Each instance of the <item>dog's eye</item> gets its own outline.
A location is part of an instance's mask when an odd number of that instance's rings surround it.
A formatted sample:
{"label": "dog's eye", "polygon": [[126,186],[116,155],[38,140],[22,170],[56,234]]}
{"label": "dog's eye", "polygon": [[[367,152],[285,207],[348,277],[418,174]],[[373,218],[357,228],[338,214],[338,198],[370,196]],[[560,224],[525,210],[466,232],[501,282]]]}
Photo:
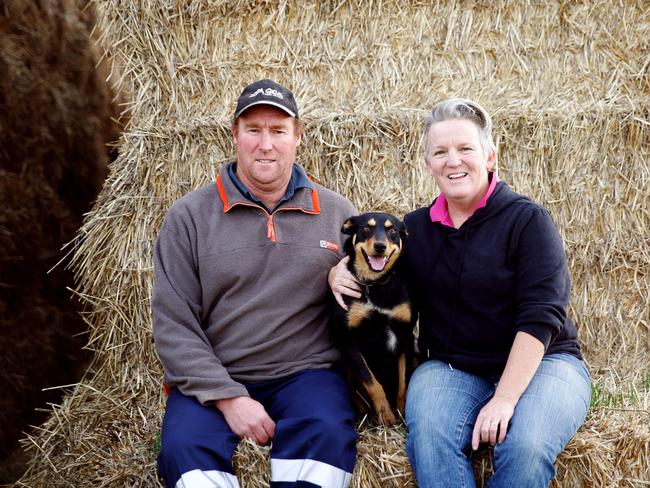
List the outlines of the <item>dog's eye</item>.
{"label": "dog's eye", "polygon": [[370,227],[366,226],[365,226],[362,228],[362,232],[366,234],[370,233],[371,231]]}
{"label": "dog's eye", "polygon": [[393,236],[397,235],[397,231],[393,228],[392,228],[388,230],[388,234],[392,237],[395,237]]}

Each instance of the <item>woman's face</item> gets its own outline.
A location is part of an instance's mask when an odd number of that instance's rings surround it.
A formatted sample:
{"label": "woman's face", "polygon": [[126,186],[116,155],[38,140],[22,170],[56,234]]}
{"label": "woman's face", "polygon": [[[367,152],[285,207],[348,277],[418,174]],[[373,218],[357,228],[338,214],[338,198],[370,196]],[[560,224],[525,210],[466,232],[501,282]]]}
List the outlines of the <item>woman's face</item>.
{"label": "woman's face", "polygon": [[434,177],[440,190],[445,196],[449,205],[455,206],[460,209],[467,209],[472,210],[488,189],[488,171],[493,167],[496,157],[495,152],[486,153],[480,143],[478,127],[473,121],[462,119],[452,119],[435,123],[431,127],[428,134],[428,140],[429,154],[426,162],[428,173]]}

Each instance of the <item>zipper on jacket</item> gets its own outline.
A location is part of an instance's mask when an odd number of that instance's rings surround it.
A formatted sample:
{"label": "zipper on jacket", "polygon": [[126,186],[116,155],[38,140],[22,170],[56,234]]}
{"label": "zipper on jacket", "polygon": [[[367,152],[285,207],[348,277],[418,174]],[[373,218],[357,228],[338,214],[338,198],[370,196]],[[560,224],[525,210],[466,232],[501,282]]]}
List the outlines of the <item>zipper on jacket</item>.
{"label": "zipper on jacket", "polygon": [[241,205],[256,208],[261,210],[267,219],[267,238],[273,242],[273,243],[277,243],[277,238],[274,223],[273,217],[277,212],[290,210],[291,211],[300,211],[307,214],[316,214],[317,212],[306,210],[299,207],[284,207],[276,210],[271,213],[261,206],[253,203],[243,202],[238,202],[233,205]]}
{"label": "zipper on jacket", "polygon": [[271,241],[275,243],[276,241],[276,235],[273,220],[273,214],[266,214],[268,215],[267,224],[267,238],[271,240]]}
{"label": "zipper on jacket", "polygon": [[273,243],[277,242],[277,238],[274,223],[273,216],[277,213],[283,211],[299,211],[308,214],[314,214],[318,212],[309,211],[299,207],[284,207],[275,210],[271,213],[265,212],[268,217],[267,220],[267,236]]}
{"label": "zipper on jacket", "polygon": [[310,210],[300,207],[285,207],[273,210],[271,213],[264,207],[256,203],[249,201],[236,201],[230,205],[225,190],[222,183],[222,178],[220,174],[216,181],[217,190],[224,207],[224,212],[227,212],[235,206],[241,205],[260,209],[267,218],[267,238],[274,243],[278,242],[274,224],[273,217],[274,214],[279,211],[289,210],[300,211],[307,214],[320,214],[320,206],[318,196],[318,194],[315,189],[311,189],[312,203],[314,205],[314,209]]}

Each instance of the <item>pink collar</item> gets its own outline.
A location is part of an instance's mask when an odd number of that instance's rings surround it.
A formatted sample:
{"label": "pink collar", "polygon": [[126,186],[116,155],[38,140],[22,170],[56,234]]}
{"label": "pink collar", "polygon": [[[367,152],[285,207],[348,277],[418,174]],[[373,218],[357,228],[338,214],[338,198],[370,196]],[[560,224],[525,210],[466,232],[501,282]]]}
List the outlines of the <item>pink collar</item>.
{"label": "pink collar", "polygon": [[[442,192],[437,198],[430,210],[430,217],[432,222],[439,222],[446,226],[455,227],[448,211],[447,200]],[[486,206],[487,201],[495,189],[498,179],[495,172],[491,172],[489,177],[490,181],[488,188],[485,194],[477,204],[474,210],[475,211]]]}

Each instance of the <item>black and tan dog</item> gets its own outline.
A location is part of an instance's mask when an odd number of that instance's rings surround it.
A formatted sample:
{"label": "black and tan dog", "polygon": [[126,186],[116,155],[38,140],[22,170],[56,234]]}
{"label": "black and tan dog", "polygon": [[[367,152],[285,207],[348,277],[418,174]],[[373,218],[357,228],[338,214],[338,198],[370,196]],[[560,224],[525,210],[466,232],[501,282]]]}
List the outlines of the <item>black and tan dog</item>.
{"label": "black and tan dog", "polygon": [[342,232],[350,236],[344,244],[344,251],[350,257],[348,268],[363,287],[363,296],[358,299],[344,297],[348,306],[347,312],[339,306],[335,329],[335,338],[349,364],[356,383],[368,397],[381,424],[394,424],[396,420],[392,407],[404,413],[407,380],[411,370],[413,353],[413,324],[411,308],[406,289],[396,265],[401,253],[406,231],[404,223],[394,216],[386,213],[366,213],[349,219],[343,224]]}

